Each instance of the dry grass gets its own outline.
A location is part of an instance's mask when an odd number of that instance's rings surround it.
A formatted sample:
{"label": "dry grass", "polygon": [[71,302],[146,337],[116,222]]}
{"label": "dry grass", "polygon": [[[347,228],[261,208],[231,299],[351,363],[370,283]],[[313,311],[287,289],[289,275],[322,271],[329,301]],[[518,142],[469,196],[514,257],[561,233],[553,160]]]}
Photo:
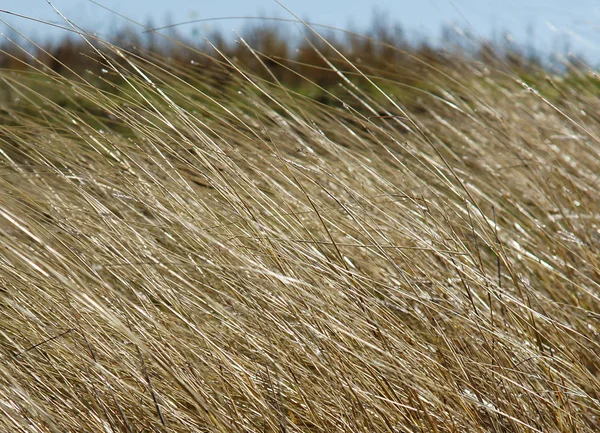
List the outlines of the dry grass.
{"label": "dry grass", "polygon": [[[159,67],[123,52],[121,63],[108,73],[119,75],[124,84],[107,89],[43,72],[1,72],[2,104],[0,134],[0,430],[8,432],[342,432],[592,432],[600,430],[598,318],[600,314],[598,252],[600,225],[598,102],[582,88],[552,102],[518,84],[515,76],[500,75],[465,61],[454,70],[431,72],[430,91],[423,93],[420,108],[405,112],[393,92],[403,84],[386,82],[387,97],[340,80],[348,96],[328,107],[238,70],[235,84],[220,90],[206,78],[196,79],[184,67]],[[32,74],[63,101],[60,106],[28,84]]]}

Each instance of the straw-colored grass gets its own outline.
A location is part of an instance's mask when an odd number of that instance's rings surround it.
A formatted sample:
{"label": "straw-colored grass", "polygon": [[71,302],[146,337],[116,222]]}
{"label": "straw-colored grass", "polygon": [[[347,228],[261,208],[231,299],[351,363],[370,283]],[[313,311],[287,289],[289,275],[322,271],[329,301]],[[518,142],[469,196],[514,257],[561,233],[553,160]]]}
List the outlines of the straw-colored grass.
{"label": "straw-colored grass", "polygon": [[[238,70],[235,84],[219,90],[207,77],[195,76],[181,66],[159,66],[113,48],[120,63],[105,61],[106,76],[120,76],[120,85],[91,85],[88,77],[64,79],[47,71],[1,72],[0,179],[0,432],[597,432],[600,428],[599,291],[600,157],[598,102],[584,88],[549,99],[518,83],[516,75],[502,75],[470,62],[457,63],[456,70],[432,71],[428,91],[407,110],[393,92],[403,93],[402,83],[385,82],[385,96],[371,84],[357,89],[339,75],[344,98],[327,106]],[[345,64],[346,76],[361,74],[352,64]]]}

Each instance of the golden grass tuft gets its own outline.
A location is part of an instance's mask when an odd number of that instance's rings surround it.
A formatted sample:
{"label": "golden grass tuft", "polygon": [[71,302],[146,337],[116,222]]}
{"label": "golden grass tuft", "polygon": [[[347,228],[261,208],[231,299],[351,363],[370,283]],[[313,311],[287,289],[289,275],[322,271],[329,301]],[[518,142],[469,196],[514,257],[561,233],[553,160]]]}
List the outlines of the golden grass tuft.
{"label": "golden grass tuft", "polygon": [[385,80],[385,94],[378,92],[376,76],[367,77],[332,51],[332,64],[341,89],[327,106],[237,67],[229,58],[216,58],[232,71],[233,83],[219,89],[218,80],[192,74],[185,65],[164,66],[106,44],[116,60],[103,59],[106,75],[63,78],[42,67],[20,72],[0,71],[0,137],[0,431],[37,432],[594,432],[600,429],[599,267],[600,211],[600,121],[596,96],[584,87],[550,98],[519,82],[516,74],[503,74],[468,60],[430,71],[428,87],[411,106],[402,105],[403,83]]}

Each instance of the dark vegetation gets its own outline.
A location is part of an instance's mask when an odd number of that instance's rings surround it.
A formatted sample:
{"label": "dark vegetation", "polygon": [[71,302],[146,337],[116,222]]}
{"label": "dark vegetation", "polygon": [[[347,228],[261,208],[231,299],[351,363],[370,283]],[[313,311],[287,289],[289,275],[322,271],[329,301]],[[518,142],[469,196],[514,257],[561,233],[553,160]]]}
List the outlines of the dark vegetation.
{"label": "dark vegetation", "polygon": [[[360,67],[363,73],[380,81],[385,88],[385,81],[402,82],[406,94],[411,94],[411,89],[430,90],[428,77],[435,69],[451,70],[468,58],[490,67],[496,72],[515,74],[526,78],[538,80],[542,72],[540,59],[528,48],[521,48],[484,41],[474,43],[472,38],[460,37],[450,30],[445,31],[445,47],[435,47],[424,41],[411,41],[399,25],[390,25],[384,17],[373,19],[372,29],[364,34],[328,29],[323,30],[328,43],[294,23],[253,25],[234,40],[218,32],[209,35],[205,41],[198,35],[199,42],[182,41],[176,27],[162,30],[167,36],[142,28],[127,27],[115,33],[113,37],[101,42],[91,36],[86,40],[69,33],[62,39],[40,45],[28,44],[26,48],[7,39],[0,46],[0,68],[11,70],[28,70],[31,66],[75,79],[79,77],[96,82],[102,71],[110,70],[105,59],[121,62],[112,51],[113,47],[119,47],[149,62],[159,61],[184,70],[194,77],[208,76],[215,79],[218,85],[225,88],[231,84],[236,73],[233,66],[249,71],[261,79],[277,83],[326,103],[332,102],[328,92],[339,93],[340,71],[361,87],[366,81],[334,53],[330,43],[348,59]],[[120,82],[119,74],[102,75],[102,81]],[[225,58],[232,59],[233,65],[226,62]],[[562,65],[574,66],[565,60]],[[111,49],[104,45],[110,41]]]}
{"label": "dark vegetation", "polygon": [[[326,28],[322,30],[326,41],[301,26],[298,22],[266,23],[250,26],[233,40],[216,31],[207,37],[196,36],[195,41],[183,40],[176,27],[153,31],[149,28],[128,27],[115,31],[111,38],[101,39],[89,34],[85,40],[76,34],[81,29],[71,29],[63,39],[42,43],[15,44],[13,38],[7,38],[0,45],[0,68],[5,70],[39,72],[53,76],[60,75],[73,80],[82,80],[117,93],[123,80],[107,63],[123,64],[123,60],[114,54],[114,48],[118,47],[146,62],[161,64],[184,71],[193,80],[208,78],[215,83],[213,91],[228,91],[238,78],[237,68],[252,73],[256,78],[279,85],[325,104],[334,104],[336,100],[348,94],[348,89],[343,88],[348,81],[385,104],[380,95],[367,85],[366,75],[384,90],[394,86],[393,97],[407,107],[418,109],[423,100],[423,92],[437,92],[430,78],[442,72],[454,75],[472,61],[492,75],[494,80],[509,81],[517,78],[553,101],[580,88],[600,92],[600,81],[581,58],[571,55],[554,55],[548,59],[541,58],[533,47],[500,41],[491,41],[465,34],[461,36],[448,27],[444,32],[444,46],[433,46],[425,40],[411,40],[400,25],[391,25],[385,15],[374,15],[372,28],[363,34]],[[360,67],[361,75],[348,66],[346,59]],[[342,54],[346,60],[334,53],[332,46]],[[360,102],[353,107],[362,110]]]}

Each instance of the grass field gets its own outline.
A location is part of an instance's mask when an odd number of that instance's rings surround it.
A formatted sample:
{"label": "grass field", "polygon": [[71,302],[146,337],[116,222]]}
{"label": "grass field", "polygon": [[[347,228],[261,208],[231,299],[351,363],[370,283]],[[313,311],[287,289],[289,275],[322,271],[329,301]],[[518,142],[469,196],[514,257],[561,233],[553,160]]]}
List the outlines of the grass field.
{"label": "grass field", "polygon": [[330,67],[338,82],[324,104],[309,95],[329,92],[304,79],[302,92],[279,84],[276,76],[240,68],[232,58],[217,58],[231,74],[227,87],[176,62],[172,66],[106,45],[101,73],[66,77],[42,67],[0,71],[0,431],[11,432],[594,432],[600,431],[599,263],[600,217],[600,126],[597,78],[583,69],[526,84],[518,73],[463,59],[445,67],[429,67],[425,87],[388,79],[378,80],[375,72],[330,50]]}

